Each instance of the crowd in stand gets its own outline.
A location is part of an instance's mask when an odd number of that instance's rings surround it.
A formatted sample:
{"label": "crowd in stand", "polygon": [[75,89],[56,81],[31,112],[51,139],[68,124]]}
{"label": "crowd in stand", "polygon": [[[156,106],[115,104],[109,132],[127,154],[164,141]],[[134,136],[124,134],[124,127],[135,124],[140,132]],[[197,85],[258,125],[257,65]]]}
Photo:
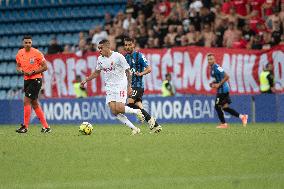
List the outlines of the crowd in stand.
{"label": "crowd in stand", "polygon": [[67,46],[64,47],[63,53],[74,52],[79,56],[88,51],[95,51],[99,41],[103,39],[108,39],[111,43],[111,47],[119,51],[123,51],[123,39],[127,36],[135,39],[138,48],[168,48],[176,46],[196,46],[237,48],[248,49],[269,49],[274,46],[280,44],[284,44],[283,23],[284,25],[284,3],[279,0],[200,0],[177,0],[173,1],[167,0],[143,0],[136,2],[129,0],[127,4],[124,12],[118,12],[116,16],[112,18],[110,14],[106,13],[104,19],[104,25],[90,29],[89,33],[80,32],[78,46],[74,48]]}

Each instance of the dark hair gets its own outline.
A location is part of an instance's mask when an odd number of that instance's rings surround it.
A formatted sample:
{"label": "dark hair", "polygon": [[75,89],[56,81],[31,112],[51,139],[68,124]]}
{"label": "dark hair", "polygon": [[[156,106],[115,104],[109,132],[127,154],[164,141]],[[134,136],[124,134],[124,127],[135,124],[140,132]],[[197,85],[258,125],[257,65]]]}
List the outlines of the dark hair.
{"label": "dark hair", "polygon": [[27,39],[31,39],[33,38],[29,35],[25,35],[22,39],[22,40]]}
{"label": "dark hair", "polygon": [[127,37],[125,38],[124,39],[124,43],[125,41],[134,43],[135,41],[133,38]]}
{"label": "dark hair", "polygon": [[166,77],[170,77],[172,75],[170,73],[166,73],[165,76]]}
{"label": "dark hair", "polygon": [[108,43],[109,44],[110,43],[109,40],[105,39],[102,40],[98,43],[100,44],[104,44]]}

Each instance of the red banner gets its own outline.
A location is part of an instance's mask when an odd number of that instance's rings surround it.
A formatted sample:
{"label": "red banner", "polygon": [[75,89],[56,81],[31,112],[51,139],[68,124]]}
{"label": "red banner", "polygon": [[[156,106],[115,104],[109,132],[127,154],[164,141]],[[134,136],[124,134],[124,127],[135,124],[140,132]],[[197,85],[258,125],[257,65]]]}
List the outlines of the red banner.
{"label": "red banner", "polygon": [[[276,84],[275,87],[278,92],[284,92],[284,46],[278,46],[270,50],[261,51],[238,49],[215,48],[193,47],[183,47],[167,49],[144,49],[140,51],[144,53],[152,67],[152,72],[145,76],[145,94],[160,94],[162,82],[167,71],[172,74],[172,80],[177,92],[184,94],[212,94],[216,92],[208,86],[212,79],[209,75],[209,68],[206,57],[207,52],[214,53],[218,64],[222,65],[225,71],[230,77],[229,83],[231,88],[231,94],[255,94],[259,93],[259,81],[258,77],[264,66],[269,62],[273,63],[274,67],[275,80]],[[84,78],[95,70],[98,53],[92,53],[79,57],[73,54],[67,55],[58,55],[46,56],[49,70],[44,73],[44,85],[46,97],[74,97],[73,83],[77,74]],[[93,80],[87,84],[88,96],[103,95],[105,91],[103,77]]]}

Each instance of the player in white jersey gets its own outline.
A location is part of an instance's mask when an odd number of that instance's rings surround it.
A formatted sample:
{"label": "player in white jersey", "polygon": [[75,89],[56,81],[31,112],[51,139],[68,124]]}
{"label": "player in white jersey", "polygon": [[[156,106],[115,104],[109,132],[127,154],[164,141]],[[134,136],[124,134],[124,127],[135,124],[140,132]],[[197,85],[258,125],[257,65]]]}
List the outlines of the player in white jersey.
{"label": "player in white jersey", "polygon": [[135,109],[125,106],[126,100],[129,93],[130,95],[132,91],[131,86],[131,78],[132,80],[130,68],[125,58],[122,54],[110,50],[110,44],[108,40],[103,40],[99,42],[98,47],[100,54],[98,58],[97,63],[96,70],[84,80],[81,83],[82,88],[85,84],[85,83],[99,76],[101,71],[103,71],[105,79],[106,98],[106,102],[110,108],[112,113],[115,115],[118,120],[132,129],[132,135],[140,133],[140,129],[134,126],[123,113],[128,113],[135,114],[142,123],[144,121],[144,117],[140,109]]}

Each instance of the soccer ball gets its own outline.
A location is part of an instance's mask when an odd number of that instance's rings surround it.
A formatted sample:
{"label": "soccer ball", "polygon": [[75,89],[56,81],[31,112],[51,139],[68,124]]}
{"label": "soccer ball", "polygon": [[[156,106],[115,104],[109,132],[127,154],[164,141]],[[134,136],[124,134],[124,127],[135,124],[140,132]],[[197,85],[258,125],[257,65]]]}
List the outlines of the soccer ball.
{"label": "soccer ball", "polygon": [[79,132],[84,135],[90,135],[91,134],[93,130],[93,126],[89,123],[88,122],[84,122],[80,125],[79,130]]}

